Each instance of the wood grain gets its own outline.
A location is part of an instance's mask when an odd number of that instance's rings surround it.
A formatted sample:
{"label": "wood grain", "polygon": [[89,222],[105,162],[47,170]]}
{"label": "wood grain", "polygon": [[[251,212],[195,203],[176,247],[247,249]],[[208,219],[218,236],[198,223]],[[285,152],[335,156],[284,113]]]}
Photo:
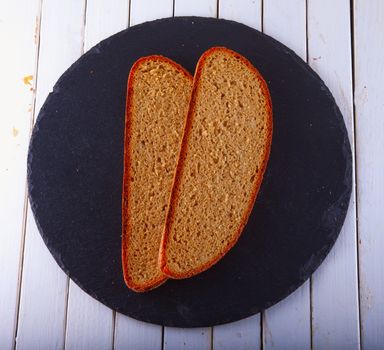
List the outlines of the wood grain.
{"label": "wood grain", "polygon": [[379,349],[383,347],[384,341],[384,268],[383,259],[384,237],[384,217],[383,213],[384,203],[384,112],[383,94],[384,68],[383,62],[384,56],[384,2],[380,0],[365,1],[361,0],[355,0],[354,17],[355,83],[356,138],[357,154],[357,186],[358,218],[360,270],[361,331],[362,349]]}
{"label": "wood grain", "polygon": [[[312,283],[312,311],[313,346],[317,349],[358,349],[360,344],[359,333],[359,319],[357,275],[356,208],[355,194],[353,189],[348,213],[340,235],[334,247],[323,263],[313,276]],[[332,92],[344,118],[352,148],[354,151],[354,134],[352,88],[352,69],[350,19],[350,9],[348,0],[335,1],[329,0],[309,0],[308,5],[308,42],[309,64],[321,77]]]}
{"label": "wood grain", "polygon": [[0,87],[0,161],[0,223],[1,227],[0,262],[0,349],[13,349],[17,322],[18,312],[20,277],[24,243],[26,193],[25,189],[26,177],[26,161],[30,130],[34,108],[36,77],[36,66],[38,50],[40,14],[40,0],[26,0],[17,2],[4,1],[0,3],[0,40],[2,47],[0,71],[1,82]]}

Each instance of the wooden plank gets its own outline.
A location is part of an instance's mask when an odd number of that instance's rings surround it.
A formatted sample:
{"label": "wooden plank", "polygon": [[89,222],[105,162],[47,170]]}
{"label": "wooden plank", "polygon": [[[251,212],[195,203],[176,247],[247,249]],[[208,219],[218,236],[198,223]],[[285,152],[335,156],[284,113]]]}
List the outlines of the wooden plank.
{"label": "wooden plank", "polygon": [[213,349],[218,350],[223,350],[242,349],[246,350],[261,349],[260,314],[257,315],[235,322],[223,325],[217,326],[213,328]]}
{"label": "wooden plank", "polygon": [[196,0],[192,1],[188,0],[175,0],[175,8],[174,12],[175,16],[192,16],[213,17],[217,17],[217,0]]}
{"label": "wooden plank", "polygon": [[162,327],[155,325],[135,320],[121,314],[117,314],[116,316],[114,350],[132,349],[143,350],[149,349],[154,350],[162,350]]}
{"label": "wooden plank", "polygon": [[210,327],[202,328],[184,328],[164,327],[164,350],[189,349],[200,349],[202,350],[207,349],[211,349],[211,335],[212,335]]}
{"label": "wooden plank", "polygon": [[16,349],[20,350],[37,349],[62,349],[64,346],[64,340],[66,313],[66,303],[68,278],[59,268],[43,242],[39,234],[33,218],[32,212],[28,209],[28,216],[23,275],[18,326],[17,334]]}
{"label": "wooden plank", "polygon": [[380,0],[365,1],[361,0],[356,0],[354,10],[355,38],[355,100],[356,122],[357,170],[357,196],[359,244],[360,276],[361,327],[362,349],[382,349],[384,342],[384,272],[383,257],[384,237],[383,233],[384,223],[383,209],[384,205],[384,145],[383,141],[384,129],[384,115],[383,92],[384,70],[383,66],[384,48],[384,2]]}
{"label": "wooden plank", "polygon": [[256,29],[261,30],[262,26],[262,0],[219,0],[219,10],[218,17],[225,19],[237,21]]}
{"label": "wooden plank", "polygon": [[113,314],[111,310],[99,302],[93,299],[79,288],[76,284],[71,281],[68,303],[65,349],[71,350],[92,349],[113,349],[113,339],[114,329]]}
{"label": "wooden plank", "polygon": [[298,289],[292,294],[274,306],[268,309],[264,312],[263,325],[263,335],[264,349],[311,349],[311,328],[310,305],[310,283],[307,281],[303,286]]}
{"label": "wooden plank", "polygon": [[292,0],[288,2],[284,0],[264,0],[263,15],[263,32],[278,40],[291,49],[304,60],[306,60],[307,39],[306,26],[306,0]]}
{"label": "wooden plank", "polygon": [[164,350],[206,350],[211,349],[211,328],[181,328],[165,327],[164,334]]}
{"label": "wooden plank", "polygon": [[[62,349],[64,345],[64,337],[68,283],[68,279],[55,262],[43,242],[35,225],[32,214],[29,210],[26,232],[23,274],[22,278],[21,295],[16,348],[21,349]],[[84,1],[77,1],[44,0],[42,11],[41,33],[36,102],[36,110],[38,111],[59,76],[74,60],[80,56],[82,49],[82,38],[84,18]]]}
{"label": "wooden plank", "polygon": [[26,160],[33,107],[39,34],[40,10],[39,0],[30,1],[26,0],[17,2],[7,1],[0,2],[0,40],[2,47],[2,56],[0,68],[1,83],[0,88],[1,103],[0,108],[0,143],[1,155],[0,178],[0,224],[1,228],[0,261],[0,273],[2,280],[0,287],[0,349],[13,349],[17,316],[20,269],[22,261],[23,237],[26,198],[25,193],[26,169]]}
{"label": "wooden plank", "polygon": [[[159,350],[162,348],[163,336],[162,338],[163,328],[160,326],[154,325],[138,321],[118,313],[116,313],[115,332],[114,344],[116,350],[129,349],[148,349]],[[165,0],[131,0],[130,5],[130,26],[135,25],[143,22],[152,20],[163,17],[171,17],[173,14],[173,1]]]}
{"label": "wooden plank", "polygon": [[130,25],[132,26],[144,22],[154,20],[159,18],[172,17],[173,13],[173,0],[131,0],[130,19]]}
{"label": "wooden plank", "polygon": [[[263,329],[264,349],[310,349],[311,343],[310,291],[310,283],[308,280],[305,284],[288,297],[264,312]],[[263,26],[264,32],[269,35],[280,41],[296,52],[302,59],[306,60],[306,0],[293,0],[288,2],[284,0],[264,0]]]}
{"label": "wooden plank", "polygon": [[[259,314],[237,322],[224,325],[216,326],[213,329],[213,339],[212,341],[214,350],[239,349],[259,349],[261,346],[261,320],[260,314]],[[218,15],[220,18],[238,21],[256,29],[261,30],[262,24],[262,0],[219,0],[219,8]]]}
{"label": "wooden plank", "polygon": [[[107,349],[112,348],[114,333],[114,313],[109,309],[85,293],[72,281],[70,281],[69,290],[69,297],[67,315],[66,340],[66,349]],[[125,29],[128,23],[128,1],[124,0],[116,0],[113,5],[103,0],[88,0],[87,3],[85,18],[84,51],[88,50],[100,41],[113,34],[121,30]]]}
{"label": "wooden plank", "polygon": [[[355,202],[355,192],[353,191],[348,213],[342,230],[334,248],[312,278],[312,337],[313,347],[317,349],[358,349],[360,344],[359,333],[359,318],[357,278],[357,255]],[[351,38],[350,27],[350,1],[346,0],[335,1],[329,0],[308,0],[308,44],[309,62],[312,68],[320,75],[332,92],[343,114],[352,148],[354,150],[354,138],[352,92]]]}
{"label": "wooden plank", "polygon": [[129,0],[113,0],[113,6],[110,2],[102,0],[87,0],[85,33],[84,40],[84,51],[88,51],[92,47],[102,40],[122,30],[127,28],[129,15]]}

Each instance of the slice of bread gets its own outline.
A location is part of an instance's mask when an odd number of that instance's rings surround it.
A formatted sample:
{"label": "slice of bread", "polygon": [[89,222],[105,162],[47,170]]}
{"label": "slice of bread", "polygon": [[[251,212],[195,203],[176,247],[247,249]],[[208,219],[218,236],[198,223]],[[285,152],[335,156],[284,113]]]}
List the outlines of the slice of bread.
{"label": "slice of bread", "polygon": [[264,174],[270,150],[272,135],[272,108],[268,88],[260,73],[255,69],[249,61],[237,53],[225,48],[216,47],[205,52],[197,64],[187,122],[165,231],[163,236],[160,257],[160,263],[163,273],[172,278],[186,278],[202,272],[214,264],[228,252],[238,239],[251,211]]}
{"label": "slice of bread", "polygon": [[162,56],[150,56],[139,59],[133,66],[129,75],[126,108],[125,141],[122,216],[122,257],[124,278],[128,287],[138,292],[145,291],[154,288],[164,282],[166,278],[160,270],[158,257],[160,248],[161,239],[164,229],[184,131],[192,87],[192,76],[178,64]]}

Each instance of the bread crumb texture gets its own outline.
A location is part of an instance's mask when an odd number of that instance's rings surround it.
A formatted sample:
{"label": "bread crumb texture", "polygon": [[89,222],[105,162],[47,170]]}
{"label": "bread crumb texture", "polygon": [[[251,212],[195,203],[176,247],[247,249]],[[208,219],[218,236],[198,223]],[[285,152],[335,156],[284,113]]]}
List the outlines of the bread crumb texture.
{"label": "bread crumb texture", "polygon": [[224,48],[215,48],[208,51],[199,62],[195,76],[193,101],[189,115],[189,124],[183,145],[182,158],[168,222],[161,259],[163,271],[171,277],[178,278],[188,277],[206,269],[219,260],[235,243],[248,217],[261,181],[269,154],[272,131],[272,119],[271,104],[268,89],[262,77],[248,61],[236,53]]}
{"label": "bread crumb texture", "polygon": [[125,232],[123,230],[123,253],[125,275],[128,286],[137,290],[153,287],[160,283],[164,277],[158,265],[158,260],[161,238],[164,230],[167,213],[184,130],[192,86],[192,77],[173,62],[163,57],[154,56],[139,60],[132,69],[129,80],[129,107],[127,104],[127,122],[129,150],[128,164],[124,164],[129,175],[127,179],[128,183],[124,194],[126,203],[123,215],[126,219]]}

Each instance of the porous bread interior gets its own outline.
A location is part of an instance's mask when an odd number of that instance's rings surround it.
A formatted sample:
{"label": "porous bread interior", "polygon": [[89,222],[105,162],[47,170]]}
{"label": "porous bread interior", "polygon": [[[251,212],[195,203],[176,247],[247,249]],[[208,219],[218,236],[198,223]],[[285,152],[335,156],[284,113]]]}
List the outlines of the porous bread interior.
{"label": "porous bread interior", "polygon": [[130,229],[128,243],[128,272],[133,282],[137,285],[143,285],[162,276],[158,263],[159,249],[168,209],[186,118],[192,85],[192,80],[170,63],[159,60],[145,60],[136,69],[132,81],[133,94],[131,102],[131,131],[130,142],[131,148],[130,171],[130,188],[128,201],[129,211],[129,225]]}
{"label": "porous bread interior", "polygon": [[192,117],[192,124],[188,139],[184,163],[180,176],[180,182],[175,194],[173,215],[170,219],[166,253],[167,268],[175,274],[189,274],[219,258],[239,233],[239,229],[246,218],[246,214],[253,201],[255,186],[262,175],[262,171],[269,153],[271,120],[269,98],[265,93],[260,77],[233,53],[224,51],[213,51],[202,65],[201,75],[196,95],[195,107]]}

